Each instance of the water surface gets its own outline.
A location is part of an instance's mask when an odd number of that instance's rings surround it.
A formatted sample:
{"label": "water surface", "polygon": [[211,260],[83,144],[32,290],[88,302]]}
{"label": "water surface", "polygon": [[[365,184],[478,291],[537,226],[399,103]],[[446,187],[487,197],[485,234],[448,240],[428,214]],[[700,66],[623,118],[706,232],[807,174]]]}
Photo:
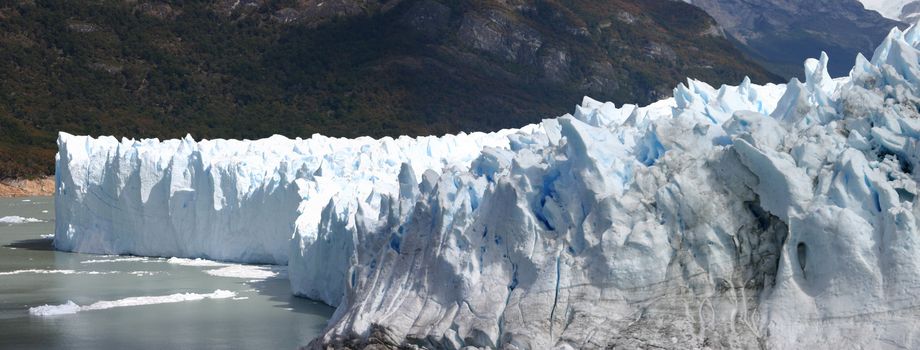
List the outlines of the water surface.
{"label": "water surface", "polygon": [[[155,258],[133,258],[67,253],[52,250],[50,235],[54,229],[53,197],[31,197],[27,198],[0,198],[0,349],[292,349],[305,344],[322,331],[334,309],[318,302],[292,297],[284,269],[279,267],[222,265],[218,266],[189,266],[215,264],[171,261]],[[235,293],[233,297],[90,310],[54,316],[30,315],[29,308],[45,305],[62,305],[70,301],[83,307],[102,301],[145,302],[160,300],[140,297],[156,297],[184,293],[192,295],[209,295],[219,290]],[[2,218],[11,216],[34,218],[42,221],[17,224],[2,223]]]}

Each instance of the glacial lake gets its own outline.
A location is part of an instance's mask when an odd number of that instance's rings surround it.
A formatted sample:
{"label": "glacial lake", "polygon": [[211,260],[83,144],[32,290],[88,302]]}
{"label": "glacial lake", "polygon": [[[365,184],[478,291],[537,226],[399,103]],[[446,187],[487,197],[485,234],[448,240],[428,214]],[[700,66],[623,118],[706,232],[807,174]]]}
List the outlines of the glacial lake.
{"label": "glacial lake", "polygon": [[227,264],[198,260],[89,255],[53,251],[50,235],[54,232],[53,197],[0,198],[0,349],[293,349],[306,344],[323,330],[334,309],[319,302],[292,297],[284,267]]}

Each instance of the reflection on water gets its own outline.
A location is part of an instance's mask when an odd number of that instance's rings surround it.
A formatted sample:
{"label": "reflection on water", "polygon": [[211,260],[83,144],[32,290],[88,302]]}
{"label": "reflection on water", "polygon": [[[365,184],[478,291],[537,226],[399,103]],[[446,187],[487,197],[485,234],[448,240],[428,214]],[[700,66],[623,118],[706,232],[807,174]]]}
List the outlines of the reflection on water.
{"label": "reflection on water", "polygon": [[[306,343],[321,332],[333,311],[330,307],[314,301],[292,297],[283,268],[238,266],[170,263],[167,259],[113,257],[57,252],[52,249],[51,240],[41,236],[53,233],[53,199],[49,197],[0,199],[0,217],[18,216],[43,220],[37,223],[0,224],[0,349],[290,349]],[[45,305],[63,305],[70,301],[83,307],[102,301],[130,301],[110,308],[53,316],[34,316],[29,314],[29,308]],[[218,289],[236,293],[233,297],[159,303],[163,298],[144,299],[139,297],[160,297],[181,293],[214,294]],[[213,269],[225,269],[216,274]]]}

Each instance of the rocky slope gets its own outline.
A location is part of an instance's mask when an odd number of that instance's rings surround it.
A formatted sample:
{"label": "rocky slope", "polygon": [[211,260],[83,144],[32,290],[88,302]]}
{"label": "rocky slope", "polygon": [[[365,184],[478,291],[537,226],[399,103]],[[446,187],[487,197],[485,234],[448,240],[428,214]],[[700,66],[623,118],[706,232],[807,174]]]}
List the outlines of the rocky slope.
{"label": "rocky slope", "polygon": [[737,41],[740,47],[774,72],[788,77],[800,75],[801,62],[824,51],[838,60],[830,63],[829,70],[832,76],[843,76],[847,74],[858,52],[870,57],[876,45],[892,27],[905,25],[896,21],[882,17],[878,12],[866,10],[858,0],[821,0],[811,1],[777,0],[750,1],[746,0],[685,0],[703,9],[713,16],[731,37]]}
{"label": "rocky slope", "polygon": [[759,83],[776,79],[733,48],[705,13],[683,3],[664,0],[559,1],[555,0],[475,0],[451,1],[429,0],[375,1],[368,0],[284,1],[279,0],[159,1],[22,1],[0,4],[0,75],[6,77],[0,88],[0,178],[51,174],[56,131],[136,137],[181,137],[190,132],[197,137],[256,138],[279,134],[304,137],[317,132],[332,136],[437,134],[467,130],[489,130],[527,124],[566,108],[586,94],[620,102],[650,102],[670,93],[670,87],[688,75],[715,84],[738,81],[746,74]]}
{"label": "rocky slope", "polygon": [[42,178],[30,179],[12,179],[0,180],[0,197],[13,197],[36,196],[49,196],[54,195],[55,182],[53,177],[40,177]]}

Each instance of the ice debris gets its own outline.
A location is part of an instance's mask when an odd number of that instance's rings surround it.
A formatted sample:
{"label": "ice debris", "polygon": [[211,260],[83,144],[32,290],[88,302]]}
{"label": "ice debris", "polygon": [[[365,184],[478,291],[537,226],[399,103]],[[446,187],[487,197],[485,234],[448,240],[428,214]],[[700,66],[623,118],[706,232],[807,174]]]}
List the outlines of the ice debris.
{"label": "ice debris", "polygon": [[39,219],[29,217],[15,216],[5,216],[0,218],[0,224],[14,224],[35,223],[44,222]]}
{"label": "ice debris", "polygon": [[152,296],[132,297],[111,301],[99,301],[88,305],[82,306],[70,301],[64,304],[56,305],[45,305],[33,307],[29,309],[29,314],[33,316],[55,316],[71,314],[85,311],[102,310],[114,308],[128,307],[161,304],[182,302],[187,301],[196,301],[206,299],[221,299],[234,298],[237,294],[234,292],[218,289],[211,293],[178,293],[162,296]]}

